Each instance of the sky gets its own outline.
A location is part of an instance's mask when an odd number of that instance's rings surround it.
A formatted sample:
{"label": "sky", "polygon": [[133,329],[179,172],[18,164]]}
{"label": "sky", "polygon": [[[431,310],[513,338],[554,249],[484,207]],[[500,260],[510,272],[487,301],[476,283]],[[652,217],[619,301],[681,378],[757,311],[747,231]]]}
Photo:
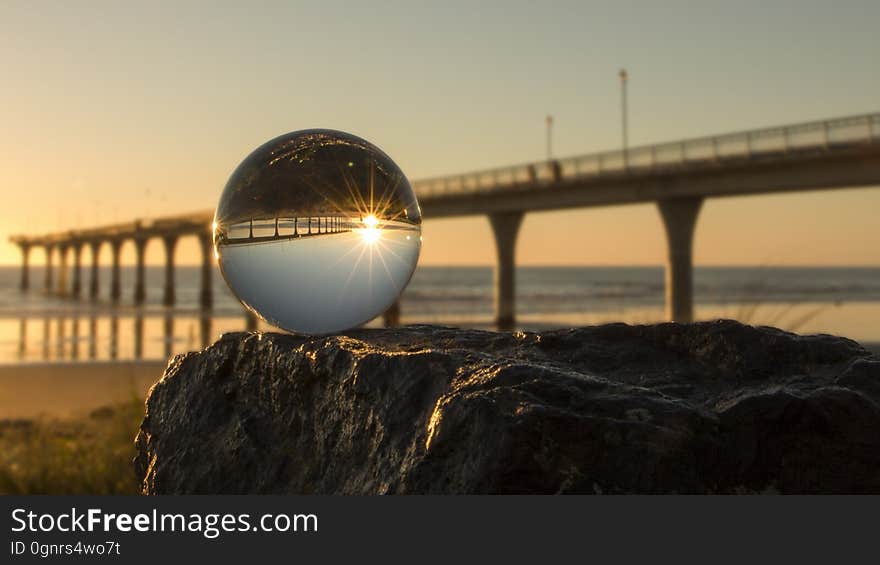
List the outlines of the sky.
{"label": "sky", "polygon": [[[413,1],[323,2],[0,2],[0,187],[6,204],[0,208],[0,264],[19,264],[20,252],[6,240],[13,233],[37,233],[214,208],[231,171],[257,146],[281,133],[320,126],[348,131],[378,144],[412,180],[545,158],[545,115],[554,115],[553,154],[563,156],[617,148],[621,144],[619,68],[629,70],[630,145],[880,111],[880,73],[876,72],[880,2],[803,0],[504,2]],[[880,187],[707,200],[696,230],[695,263],[706,265],[880,265]],[[665,256],[664,236],[656,207],[647,204],[527,214],[520,235],[516,260],[523,265],[590,265],[661,264]],[[494,246],[486,217],[425,220],[421,264],[493,265]],[[183,240],[178,250],[179,263],[198,262],[196,242]],[[164,262],[161,243],[153,242],[146,253],[149,264]],[[126,246],[124,261],[132,261],[132,247]]]}

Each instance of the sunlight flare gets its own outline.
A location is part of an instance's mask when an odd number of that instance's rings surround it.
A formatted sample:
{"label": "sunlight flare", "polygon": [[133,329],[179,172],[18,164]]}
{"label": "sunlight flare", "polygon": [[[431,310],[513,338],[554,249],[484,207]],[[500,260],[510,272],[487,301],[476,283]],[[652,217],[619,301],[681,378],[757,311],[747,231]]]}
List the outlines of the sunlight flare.
{"label": "sunlight flare", "polygon": [[371,214],[365,217],[362,221],[365,227],[358,230],[365,244],[374,244],[379,241],[381,234],[381,228],[378,226],[379,222],[375,215]]}

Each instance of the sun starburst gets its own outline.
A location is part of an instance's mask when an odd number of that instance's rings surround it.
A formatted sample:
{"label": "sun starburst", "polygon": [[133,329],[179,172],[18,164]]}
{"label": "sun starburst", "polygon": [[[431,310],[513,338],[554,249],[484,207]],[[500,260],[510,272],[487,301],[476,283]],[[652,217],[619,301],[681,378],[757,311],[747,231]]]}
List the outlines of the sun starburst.
{"label": "sun starburst", "polygon": [[382,229],[379,225],[379,221],[374,214],[370,214],[362,219],[363,228],[358,228],[357,231],[363,239],[364,243],[372,245],[378,242],[381,236]]}

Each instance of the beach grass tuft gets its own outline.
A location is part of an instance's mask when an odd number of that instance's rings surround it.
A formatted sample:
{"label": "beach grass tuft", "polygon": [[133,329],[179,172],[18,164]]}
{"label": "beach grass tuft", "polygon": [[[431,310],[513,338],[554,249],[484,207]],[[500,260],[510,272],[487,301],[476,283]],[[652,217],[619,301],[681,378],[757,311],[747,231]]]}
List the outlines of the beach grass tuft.
{"label": "beach grass tuft", "polygon": [[135,454],[134,438],[144,412],[143,400],[134,396],[128,402],[98,409],[80,418],[63,420],[43,418],[31,420],[0,420],[0,494],[17,495],[56,494],[136,494],[140,491],[130,463]]}

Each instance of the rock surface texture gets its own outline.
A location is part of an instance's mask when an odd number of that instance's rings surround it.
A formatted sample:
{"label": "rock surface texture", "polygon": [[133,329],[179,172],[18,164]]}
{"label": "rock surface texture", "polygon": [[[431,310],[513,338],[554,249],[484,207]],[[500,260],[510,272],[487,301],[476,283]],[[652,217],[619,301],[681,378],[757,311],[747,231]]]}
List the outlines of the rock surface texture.
{"label": "rock surface texture", "polygon": [[325,493],[358,494],[415,493],[880,493],[880,361],[853,341],[833,336],[798,336],[775,329],[722,322],[633,326],[619,324],[537,333],[497,333],[429,326],[353,331],[341,336],[317,337],[245,333],[226,334],[206,350],[175,357],[150,393],[137,442],[135,465],[144,493]]}

